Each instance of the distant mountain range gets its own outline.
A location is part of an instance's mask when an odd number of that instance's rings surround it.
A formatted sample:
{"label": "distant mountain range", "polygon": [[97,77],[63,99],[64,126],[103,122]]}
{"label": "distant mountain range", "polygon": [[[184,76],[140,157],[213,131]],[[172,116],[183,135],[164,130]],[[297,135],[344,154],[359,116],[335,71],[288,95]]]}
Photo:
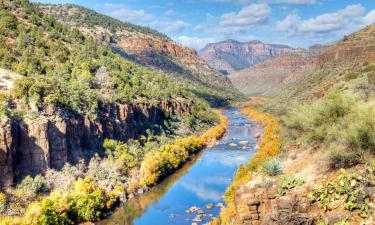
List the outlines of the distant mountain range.
{"label": "distant mountain range", "polygon": [[216,43],[210,43],[199,52],[199,55],[206,60],[209,65],[220,71],[225,75],[248,68],[278,56],[284,55],[298,50],[286,45],[270,44],[266,44],[259,41],[241,42],[234,40],[230,39]]}

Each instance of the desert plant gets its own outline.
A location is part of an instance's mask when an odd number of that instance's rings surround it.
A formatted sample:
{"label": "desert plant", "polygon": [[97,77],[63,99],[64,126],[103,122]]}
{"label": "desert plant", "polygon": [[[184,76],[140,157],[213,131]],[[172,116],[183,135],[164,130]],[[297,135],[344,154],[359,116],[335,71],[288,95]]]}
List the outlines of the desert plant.
{"label": "desert plant", "polygon": [[283,170],[281,163],[277,158],[273,158],[264,164],[262,168],[265,173],[270,176],[277,176],[281,174],[282,174]]}

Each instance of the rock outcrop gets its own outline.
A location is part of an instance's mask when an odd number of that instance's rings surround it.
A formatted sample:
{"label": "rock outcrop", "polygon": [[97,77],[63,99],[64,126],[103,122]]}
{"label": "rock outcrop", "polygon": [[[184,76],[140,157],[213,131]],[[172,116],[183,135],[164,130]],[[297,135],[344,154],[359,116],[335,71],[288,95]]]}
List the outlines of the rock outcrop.
{"label": "rock outcrop", "polygon": [[211,66],[225,74],[230,74],[236,71],[239,71],[250,67],[268,60],[272,58],[296,51],[296,50],[288,46],[284,45],[280,45],[266,44],[259,41],[240,42],[233,40],[227,40],[221,42],[208,44],[206,47],[199,52],[200,56],[204,58]]}
{"label": "rock outcrop", "polygon": [[328,66],[344,65],[346,64],[358,62],[371,62],[375,61],[375,47],[374,43],[375,37],[375,24],[372,24],[361,30],[348,36],[345,36],[343,39],[327,48],[322,53],[318,55],[318,64],[320,68],[325,68]]}
{"label": "rock outcrop", "polygon": [[310,225],[314,224],[315,218],[308,214],[310,205],[308,200],[307,195],[288,194],[282,197],[276,197],[276,188],[271,188],[267,189],[261,188],[250,188],[242,186],[236,190],[236,200],[235,204],[238,217],[236,224],[253,225],[277,225],[281,224],[296,225]]}
{"label": "rock outcrop", "polygon": [[14,119],[0,126],[0,187],[6,187],[13,184],[14,179],[21,178],[27,175],[34,176],[38,174],[43,174],[48,168],[61,169],[67,161],[72,164],[76,163],[81,159],[88,160],[97,153],[101,145],[106,138],[124,141],[138,137],[144,133],[146,129],[151,128],[155,125],[161,125],[163,121],[173,116],[179,116],[190,111],[190,108],[193,103],[189,100],[180,99],[174,102],[170,102],[130,104],[117,104],[107,105],[101,108],[96,118],[93,119],[86,115],[79,115],[66,112],[49,107],[44,114],[33,120],[20,120]]}

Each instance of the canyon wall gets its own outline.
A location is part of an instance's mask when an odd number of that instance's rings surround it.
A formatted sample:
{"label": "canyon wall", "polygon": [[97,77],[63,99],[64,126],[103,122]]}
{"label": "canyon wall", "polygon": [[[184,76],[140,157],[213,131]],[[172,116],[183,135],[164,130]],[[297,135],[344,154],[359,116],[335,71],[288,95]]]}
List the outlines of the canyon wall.
{"label": "canyon wall", "polygon": [[74,114],[57,110],[52,107],[44,110],[47,112],[35,119],[29,120],[24,120],[14,119],[0,126],[0,187],[7,187],[13,184],[14,180],[29,175],[33,176],[44,173],[49,168],[60,170],[67,163],[75,164],[82,159],[87,161],[98,152],[102,143],[106,138],[124,141],[138,137],[144,133],[146,129],[154,125],[163,123],[163,121],[173,116],[179,116],[190,111],[190,108],[193,103],[189,100],[182,99],[172,102],[163,101],[158,103],[124,104],[113,104],[104,106],[100,109],[96,118],[92,120],[89,116]]}

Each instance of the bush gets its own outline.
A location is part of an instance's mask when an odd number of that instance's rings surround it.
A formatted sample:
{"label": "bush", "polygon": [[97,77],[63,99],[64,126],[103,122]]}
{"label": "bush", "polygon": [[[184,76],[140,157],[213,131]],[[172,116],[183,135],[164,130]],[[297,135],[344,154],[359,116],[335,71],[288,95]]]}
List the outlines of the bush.
{"label": "bush", "polygon": [[263,165],[263,170],[267,175],[272,176],[277,176],[281,174],[282,174],[283,170],[280,161],[275,158],[274,158],[270,160]]}
{"label": "bush", "polygon": [[125,143],[120,142],[114,140],[106,139],[103,144],[103,147],[107,156],[111,159],[115,160],[121,164],[121,169],[122,167],[123,172],[127,173],[128,172],[137,165],[137,161],[135,157],[131,154],[129,150],[129,146]]}
{"label": "bush", "polygon": [[352,106],[352,111],[337,124],[330,129],[329,133],[331,144],[330,143],[331,157],[333,167],[349,167],[364,161],[366,154],[375,154],[375,108],[374,103],[370,103],[364,104],[356,104]]}
{"label": "bush", "polygon": [[34,195],[35,195],[39,193],[48,191],[50,189],[50,185],[43,176],[39,175],[38,175],[34,178],[28,176],[22,180],[22,181],[18,186],[18,188],[24,190],[22,191],[30,193]]}
{"label": "bush", "polygon": [[7,198],[6,195],[0,192],[0,213],[1,213],[5,210]]}
{"label": "bush", "polygon": [[215,112],[219,115],[220,120],[220,124],[215,127],[208,130],[199,137],[193,135],[186,138],[178,139],[172,144],[167,144],[162,146],[158,149],[150,152],[146,155],[144,160],[141,166],[141,174],[143,181],[144,185],[154,185],[166,176],[177,169],[183,163],[187,161],[190,155],[203,148],[209,143],[222,137],[226,130],[227,122],[227,118],[219,114],[219,112]]}
{"label": "bush", "polygon": [[38,224],[44,225],[63,224],[73,224],[70,213],[71,207],[71,203],[66,195],[59,192],[53,192],[49,197],[44,199],[41,203],[40,206],[37,204],[30,206],[28,212],[33,212],[31,211],[37,212],[39,206],[41,212],[39,219]]}
{"label": "bush", "polygon": [[72,190],[70,193],[69,198],[72,202],[72,207],[73,213],[77,216],[79,220],[84,221],[94,221],[100,219],[104,210],[111,208],[115,200],[114,196],[109,195],[102,189],[96,186],[90,179],[86,178],[87,179],[78,179],[73,186]]}

